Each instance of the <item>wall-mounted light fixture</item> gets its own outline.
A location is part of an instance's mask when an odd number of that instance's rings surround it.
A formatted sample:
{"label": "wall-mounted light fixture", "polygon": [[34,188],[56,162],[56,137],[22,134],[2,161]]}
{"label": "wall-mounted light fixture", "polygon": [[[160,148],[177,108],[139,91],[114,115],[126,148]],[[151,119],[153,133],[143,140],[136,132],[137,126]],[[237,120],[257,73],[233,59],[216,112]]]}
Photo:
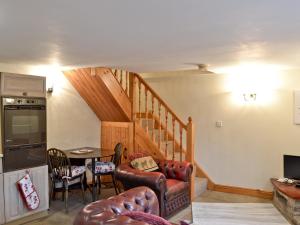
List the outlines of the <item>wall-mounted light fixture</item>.
{"label": "wall-mounted light fixture", "polygon": [[47,87],[47,92],[48,94],[52,94],[53,90],[53,86],[52,86],[48,88]]}
{"label": "wall-mounted light fixture", "polygon": [[244,93],[243,96],[245,101],[250,102],[252,102],[256,101],[256,93]]}

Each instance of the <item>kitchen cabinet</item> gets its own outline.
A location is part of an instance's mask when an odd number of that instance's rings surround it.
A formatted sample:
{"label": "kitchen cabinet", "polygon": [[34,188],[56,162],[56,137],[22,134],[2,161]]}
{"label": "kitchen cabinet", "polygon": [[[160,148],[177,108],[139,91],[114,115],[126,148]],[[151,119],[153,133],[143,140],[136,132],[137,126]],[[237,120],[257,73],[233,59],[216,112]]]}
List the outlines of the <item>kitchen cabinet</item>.
{"label": "kitchen cabinet", "polygon": [[[2,161],[1,158],[3,157],[3,153],[2,142],[0,141],[0,161]],[[0,139],[1,141],[2,139],[2,130],[0,126]],[[2,110],[0,110],[0,118],[2,118]],[[2,163],[0,166],[0,170],[2,170]],[[2,172],[3,171],[0,172],[1,174]]]}
{"label": "kitchen cabinet", "polygon": [[40,206],[35,210],[29,211],[24,204],[20,194],[17,189],[16,182],[22,178],[26,173],[27,170],[21,170],[5,173],[4,174],[4,190],[5,210],[5,214],[6,222],[9,222],[32,214],[46,210],[49,208],[49,198],[48,175],[48,165],[42,166],[29,169],[29,173],[40,199]]}
{"label": "kitchen cabinet", "polygon": [[3,166],[2,162],[3,158],[1,156],[0,158],[0,174],[4,173],[3,172]]}
{"label": "kitchen cabinet", "polygon": [[8,96],[19,96],[40,97],[45,97],[46,95],[46,79],[45,77],[26,75],[17,74],[9,73],[1,73],[1,95]]}
{"label": "kitchen cabinet", "polygon": [[[4,197],[3,193],[4,195],[3,184],[3,175],[4,174],[0,173],[0,224],[4,224],[5,220],[4,211]],[[1,157],[0,160],[1,162]]]}

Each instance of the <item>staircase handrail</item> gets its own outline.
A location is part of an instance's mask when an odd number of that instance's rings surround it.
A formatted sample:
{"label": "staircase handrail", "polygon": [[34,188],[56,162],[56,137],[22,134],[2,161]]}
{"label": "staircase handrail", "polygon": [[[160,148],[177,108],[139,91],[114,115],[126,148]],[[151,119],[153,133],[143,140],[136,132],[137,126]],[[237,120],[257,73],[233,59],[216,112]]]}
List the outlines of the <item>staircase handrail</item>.
{"label": "staircase handrail", "polygon": [[145,86],[158,101],[166,108],[168,112],[172,114],[172,115],[181,125],[186,131],[187,128],[187,124],[184,123],[175,113],[167,104],[164,100],[160,98],[158,94],[151,88],[139,74],[134,73],[134,76]]}

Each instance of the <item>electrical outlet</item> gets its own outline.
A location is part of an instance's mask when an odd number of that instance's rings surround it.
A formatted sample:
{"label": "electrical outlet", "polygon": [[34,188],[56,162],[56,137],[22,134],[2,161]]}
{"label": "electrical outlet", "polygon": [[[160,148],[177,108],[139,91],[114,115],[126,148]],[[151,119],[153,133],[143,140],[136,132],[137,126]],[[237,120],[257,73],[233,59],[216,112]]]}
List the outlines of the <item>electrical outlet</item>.
{"label": "electrical outlet", "polygon": [[223,121],[219,120],[217,121],[216,122],[216,127],[220,128],[223,127]]}

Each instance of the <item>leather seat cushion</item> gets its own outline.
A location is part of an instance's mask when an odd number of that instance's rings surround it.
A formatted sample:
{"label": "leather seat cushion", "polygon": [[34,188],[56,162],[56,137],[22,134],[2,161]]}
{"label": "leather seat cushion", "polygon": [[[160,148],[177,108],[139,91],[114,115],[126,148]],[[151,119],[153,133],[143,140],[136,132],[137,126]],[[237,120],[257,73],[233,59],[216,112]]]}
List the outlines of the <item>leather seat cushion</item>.
{"label": "leather seat cushion", "polygon": [[174,198],[180,194],[181,194],[184,189],[188,189],[188,182],[184,182],[179,180],[173,179],[167,179],[166,182],[167,190],[165,194],[165,196],[166,200],[170,200]]}

